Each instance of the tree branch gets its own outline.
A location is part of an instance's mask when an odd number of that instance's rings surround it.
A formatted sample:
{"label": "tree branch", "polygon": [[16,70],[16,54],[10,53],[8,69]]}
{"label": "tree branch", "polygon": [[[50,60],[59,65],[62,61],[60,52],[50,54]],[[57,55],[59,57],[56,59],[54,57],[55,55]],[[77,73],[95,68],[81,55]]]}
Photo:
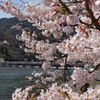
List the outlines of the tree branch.
{"label": "tree branch", "polygon": [[86,6],[85,4],[86,9],[88,12],[90,16],[90,18],[91,18],[93,23],[96,28],[100,31],[100,26],[98,22],[98,19],[95,19],[95,18],[92,11],[89,7],[89,0],[85,0]]}
{"label": "tree branch", "polygon": [[84,24],[88,26],[91,26],[93,24],[88,24],[84,22],[80,19],[79,18],[80,23]]}
{"label": "tree branch", "polygon": [[29,2],[26,2],[26,3],[22,0],[20,0],[21,2],[25,4]]}
{"label": "tree branch", "polygon": [[94,69],[93,71],[89,71],[89,73],[92,73],[100,67],[100,64],[98,64]]}
{"label": "tree branch", "polygon": [[60,4],[64,7],[69,14],[73,14],[70,10],[63,1],[62,3],[62,0],[59,0]]}
{"label": "tree branch", "polygon": [[63,3],[82,3],[82,1],[75,1],[77,0],[74,1],[70,2],[72,1],[66,2]]}
{"label": "tree branch", "polygon": [[89,88],[89,83],[86,83],[85,85],[80,88],[80,89],[82,92],[82,93],[87,91],[88,86]]}
{"label": "tree branch", "polygon": [[67,61],[68,55],[66,55],[64,68],[64,82],[66,82],[66,71],[65,73],[66,69]]}
{"label": "tree branch", "polygon": [[95,79],[96,81],[100,81],[99,79]]}

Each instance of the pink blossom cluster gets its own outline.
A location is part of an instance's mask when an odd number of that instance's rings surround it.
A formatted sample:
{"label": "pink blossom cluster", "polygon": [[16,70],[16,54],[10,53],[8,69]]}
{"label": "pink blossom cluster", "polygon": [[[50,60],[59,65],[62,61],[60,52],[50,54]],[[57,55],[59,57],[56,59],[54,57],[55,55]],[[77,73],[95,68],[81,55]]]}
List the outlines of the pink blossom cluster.
{"label": "pink blossom cluster", "polygon": [[[36,51],[35,46],[37,42],[37,40],[35,38],[34,40],[35,34],[33,31],[32,36],[30,36],[30,32],[23,31],[20,37],[17,33],[16,38],[17,39],[20,41],[20,40],[25,42],[26,47],[31,48],[29,49],[25,48],[24,51],[26,52],[30,52],[34,53]],[[22,46],[21,47],[22,49]]]}
{"label": "pink blossom cluster", "polygon": [[63,76],[63,72],[58,70],[54,71],[56,72],[50,72],[50,73],[54,78],[55,79],[62,78]]}
{"label": "pink blossom cluster", "polygon": [[[77,34],[72,37],[70,37],[70,40],[65,40],[61,42],[63,43],[60,43],[57,47],[60,52],[64,54],[69,54],[68,59],[69,62],[73,62],[74,64],[74,61],[79,60],[85,62],[93,63],[91,62],[95,61],[93,60],[99,58],[100,56],[100,52],[99,54],[100,48],[100,32],[94,29],[88,30],[84,29],[85,31],[90,31],[88,32],[86,33],[88,34],[85,34],[85,36],[88,35],[88,38],[87,38],[82,35],[84,35],[83,31],[82,33],[79,28],[76,28]],[[91,33],[89,33],[90,32],[91,30]]]}
{"label": "pink blossom cluster", "polygon": [[[66,54],[66,53],[69,54],[68,61],[73,62],[77,60],[81,60],[82,61],[91,63],[95,59],[100,57],[99,53],[100,47],[100,41],[99,43],[100,37],[100,33],[98,30],[97,31],[93,25],[92,26],[93,28],[87,25],[91,25],[92,23],[92,19],[87,15],[82,16],[81,13],[79,16],[77,15],[80,8],[81,5],[81,10],[82,10],[84,14],[88,13],[84,10],[83,11],[85,5],[84,4],[80,5],[80,2],[75,8],[75,5],[69,5],[69,8],[73,13],[76,8],[76,13],[64,15],[59,12],[65,12],[65,10],[64,10],[59,2],[59,0],[52,0],[48,1],[44,0],[41,0],[42,4],[43,2],[45,6],[39,6],[38,7],[39,3],[35,3],[31,2],[25,4],[24,7],[26,8],[27,14],[29,18],[27,19],[32,21],[32,23],[35,22],[34,25],[37,25],[39,29],[43,29],[42,34],[48,37],[52,34],[53,34],[54,38],[59,38],[63,35],[61,31],[65,32],[67,35],[71,35],[74,30],[73,26],[76,25],[76,29],[75,30],[77,33],[78,34],[73,37],[69,39],[71,40],[63,40],[66,41],[66,46],[64,42],[64,46],[63,43],[63,42],[60,44],[56,44],[60,52]],[[25,49],[25,52],[33,52],[37,51],[38,54],[38,51],[42,53],[42,49],[39,50],[38,47],[40,45],[37,45],[36,44],[37,40],[32,39],[32,41],[27,43],[26,41],[26,44],[27,48],[28,47],[32,49]],[[53,55],[53,52],[55,48],[51,50],[52,49],[46,49],[44,48],[45,52],[46,50],[48,51],[43,53],[43,54],[37,57],[39,59],[53,60],[54,59],[52,55]],[[99,18],[99,2],[98,0],[93,3],[91,8],[96,19]],[[58,11],[58,12],[55,16],[51,17],[52,12],[51,14],[49,7],[52,9],[57,9]],[[24,40],[27,41],[30,41],[29,36],[24,36]],[[61,24],[66,23],[67,23],[66,26],[62,27],[60,25],[60,21],[61,23]],[[38,44],[43,45],[45,44],[47,46],[46,44],[41,41],[41,44],[40,44],[40,40],[37,44]],[[36,50],[35,45],[37,46],[37,48]],[[80,20],[83,22],[82,24],[80,21]],[[51,48],[55,47],[55,43],[54,46]],[[81,53],[81,57],[79,56]],[[58,46],[61,45],[63,45],[62,46]],[[23,40],[22,37],[21,39]],[[47,6],[48,4],[48,8]],[[41,10],[42,8],[42,12]],[[38,18],[38,22],[37,20]],[[49,44],[48,46],[50,46]],[[58,7],[60,8],[57,8]]]}
{"label": "pink blossom cluster", "polygon": [[24,77],[30,81],[32,81],[33,77],[31,76],[27,77],[29,76]]}
{"label": "pink blossom cluster", "polygon": [[99,72],[95,71],[93,73],[89,73],[88,71],[84,69],[83,71],[83,69],[75,68],[75,69],[71,77],[72,77],[73,80],[77,82],[75,83],[89,83],[94,82],[97,77],[99,74]]}
{"label": "pink blossom cluster", "polygon": [[[73,12],[71,13],[73,14],[69,14],[65,9],[63,9],[62,5],[61,5],[59,0],[51,0],[47,1],[45,0],[41,0],[41,1],[44,5],[45,6],[41,6],[40,3],[36,3],[30,2],[24,4],[20,6],[19,6],[12,4],[11,0],[10,1],[6,0],[4,1],[4,5],[2,4],[0,4],[1,7],[0,8],[5,12],[12,14],[12,15],[17,17],[22,20],[27,19],[28,19],[29,22],[33,23],[38,26],[39,26],[40,29],[45,29],[45,31],[43,31],[43,34],[47,36],[50,36],[48,35],[53,34],[55,38],[60,38],[62,36],[61,29],[59,24],[61,20],[61,19],[64,15],[64,22],[67,22],[67,24],[64,28],[63,31],[67,34],[73,31],[73,27],[69,26],[72,25],[74,25],[78,23],[79,22],[79,18],[84,22],[89,24],[92,23],[92,20],[86,20],[91,22],[87,22],[83,20],[88,18],[85,19],[86,15],[85,17],[80,14],[78,16],[78,14],[81,9],[84,14],[87,12],[84,10],[85,6],[84,8],[85,4],[84,1],[83,0],[80,0],[80,4],[79,2],[77,5],[77,6],[74,4],[70,5],[70,2],[73,2],[71,1],[69,1],[69,5],[68,2],[66,1],[63,2],[67,2],[66,5],[67,6],[68,6],[69,10]],[[90,8],[92,9],[93,13],[97,20],[98,17],[99,19],[100,14],[99,13],[99,7],[100,3],[99,0],[95,0],[97,1],[94,1],[94,3],[92,3]],[[57,16],[52,17],[52,10],[56,15]],[[26,12],[25,11],[21,9],[21,7],[25,8]],[[74,14],[72,13],[76,13],[77,14]],[[83,3],[81,3],[82,1],[83,1]],[[51,7],[51,12],[50,10]],[[58,12],[57,14],[55,13]],[[41,22],[42,20],[42,24]],[[49,26],[49,30],[48,28]],[[77,12],[74,12],[75,11]]]}
{"label": "pink blossom cluster", "polygon": [[43,61],[42,68],[45,70],[47,70],[52,68],[53,67],[50,62],[46,61],[44,63]]}
{"label": "pink blossom cluster", "polygon": [[34,77],[40,77],[44,74],[42,72],[40,73],[36,73],[35,72]]}
{"label": "pink blossom cluster", "polygon": [[17,88],[13,94],[12,95],[12,100],[27,100],[28,99],[29,95],[28,91],[22,90],[21,88]]}
{"label": "pink blossom cluster", "polygon": [[[36,57],[39,59],[47,59],[45,60],[50,61],[54,60],[54,58],[53,54],[56,53],[56,44],[52,44],[47,42],[42,41],[38,41],[36,45],[36,53],[42,54]],[[48,66],[47,65],[47,67],[48,67]]]}
{"label": "pink blossom cluster", "polygon": [[50,87],[48,87],[50,88],[46,90],[46,92],[43,90],[41,91],[40,96],[35,99],[40,100],[99,100],[100,98],[100,85],[98,85],[93,89],[92,87],[88,88],[87,92],[82,93],[84,94],[77,93],[71,90],[73,89],[67,84],[66,83],[64,87],[60,86],[57,86],[56,82],[55,84],[54,84]]}
{"label": "pink blossom cluster", "polygon": [[11,14],[11,15],[19,18],[19,20],[26,20],[27,19],[27,15],[25,15],[25,13],[21,10],[19,5],[14,5],[12,2],[12,0],[4,0],[4,4],[1,4],[0,2],[0,9],[9,14]]}
{"label": "pink blossom cluster", "polygon": [[[63,66],[67,65],[66,64],[65,62],[70,63],[75,63],[75,61],[81,61],[90,63],[94,63],[95,60],[95,59],[99,59],[99,60],[95,62],[96,64],[100,63],[100,4],[100,0],[40,0],[41,2],[36,3],[30,2],[19,5],[17,5],[13,4],[11,0],[4,0],[4,2],[0,2],[0,9],[7,13],[19,18],[19,20],[27,20],[43,32],[40,33],[45,36],[46,40],[41,40],[39,41],[34,38],[34,36],[39,36],[36,34],[32,34],[32,36],[28,33],[24,31],[23,32],[21,36],[16,36],[17,39],[24,41],[26,46],[30,48],[30,50],[26,49],[25,48],[25,52],[30,52],[34,53],[34,52],[38,54],[38,56],[35,56],[40,60],[45,60],[42,66],[42,68],[46,71],[51,68],[52,68],[51,63],[48,61],[55,61],[58,57],[59,59],[56,62]],[[77,100],[75,99],[82,100],[100,100],[100,85],[96,86],[94,89],[90,88],[89,87],[87,91],[82,94],[77,93],[72,91],[72,88],[67,85],[65,85],[65,87],[58,86],[55,82],[46,92],[42,90],[39,97],[37,97],[37,100]],[[82,70],[76,67],[72,75],[72,79],[78,83],[89,83],[95,81],[96,77],[97,77],[99,72],[95,71],[93,73],[89,73],[86,69]],[[29,99],[29,94],[28,92],[32,90],[31,86],[23,90],[23,92],[21,88],[16,89],[15,93],[13,93],[12,98],[14,100],[25,100]],[[42,83],[46,84],[46,81],[55,81],[55,78],[58,78],[63,76],[63,74],[59,71],[55,71],[55,73],[50,73],[54,77],[45,77],[47,78],[42,77],[43,73],[34,73],[35,77],[41,77],[42,81]],[[66,62],[65,59],[60,58],[61,56],[68,54],[68,57]],[[40,81],[35,81],[35,83],[39,86],[37,87],[41,87]],[[68,40],[66,36],[63,41],[62,37],[63,37],[65,34],[69,36]],[[32,77],[25,77],[29,80],[32,81]],[[72,32],[76,32],[77,33],[73,36]],[[50,38],[53,42],[54,43],[50,43]]]}
{"label": "pink blossom cluster", "polygon": [[60,88],[56,86],[58,85],[56,84],[57,83],[53,84],[45,93],[44,90],[42,90],[39,97],[37,97],[37,100],[43,100],[41,99],[48,100],[57,100],[55,99],[60,100],[64,100],[64,96],[60,94]]}

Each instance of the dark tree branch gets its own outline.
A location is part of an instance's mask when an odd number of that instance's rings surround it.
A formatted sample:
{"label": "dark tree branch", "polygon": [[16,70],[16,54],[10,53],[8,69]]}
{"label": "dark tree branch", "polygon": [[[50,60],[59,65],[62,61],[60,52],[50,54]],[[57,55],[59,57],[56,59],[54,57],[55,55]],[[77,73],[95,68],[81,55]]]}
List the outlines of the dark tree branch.
{"label": "dark tree branch", "polygon": [[82,1],[77,1],[73,2],[75,1],[71,2],[70,1],[68,2],[63,2],[66,3],[82,3]]}
{"label": "dark tree branch", "polygon": [[69,14],[73,14],[70,10],[63,1],[62,3],[62,0],[59,0],[60,4],[64,7]]}
{"label": "dark tree branch", "polygon": [[66,82],[66,76],[67,78],[66,74],[66,70],[68,70],[67,65],[67,61],[68,55],[64,56],[66,57],[65,60],[64,71],[64,82]]}
{"label": "dark tree branch", "polygon": [[96,28],[97,29],[100,31],[100,26],[98,22],[98,19],[95,19],[95,18],[92,11],[89,7],[89,0],[85,0],[86,6],[85,4],[86,10],[87,10],[89,14],[91,19],[92,19],[92,22]]}
{"label": "dark tree branch", "polygon": [[42,36],[43,38],[43,36],[48,39],[53,40],[57,42],[61,42],[61,39],[53,38],[49,36],[49,37],[46,36],[41,33],[39,34],[35,32],[36,35],[38,36]]}
{"label": "dark tree branch", "polygon": [[100,15],[98,18],[99,21],[100,17]]}
{"label": "dark tree branch", "polygon": [[89,73],[92,73],[100,67],[100,64],[98,64],[94,69],[93,71],[89,71]]}
{"label": "dark tree branch", "polygon": [[98,60],[100,58],[95,59],[89,66],[90,68],[94,63],[94,62]]}
{"label": "dark tree branch", "polygon": [[93,24],[88,24],[84,22],[80,19],[78,20],[83,24],[88,25],[86,26],[91,26]]}
{"label": "dark tree branch", "polygon": [[87,91],[88,86],[89,88],[89,83],[86,83],[85,85],[80,88],[80,89],[82,93]]}
{"label": "dark tree branch", "polygon": [[29,2],[23,2],[25,1],[21,0],[20,1],[25,4]]}
{"label": "dark tree branch", "polygon": [[96,81],[100,81],[99,79],[95,79]]}
{"label": "dark tree branch", "polygon": [[54,62],[67,56],[69,55],[67,54],[64,55],[59,58],[55,58],[52,62]]}

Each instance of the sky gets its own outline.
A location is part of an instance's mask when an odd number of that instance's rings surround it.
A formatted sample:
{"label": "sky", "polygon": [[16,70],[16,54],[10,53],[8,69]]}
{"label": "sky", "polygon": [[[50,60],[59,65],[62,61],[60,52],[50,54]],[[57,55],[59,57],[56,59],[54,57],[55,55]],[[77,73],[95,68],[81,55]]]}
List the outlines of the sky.
{"label": "sky", "polygon": [[[0,18],[7,18],[14,17],[9,14],[4,13],[1,9],[0,12]],[[20,4],[22,2],[19,0],[13,0],[11,1],[15,4]],[[25,2],[30,2],[28,1],[34,2],[39,1],[41,0],[22,0]],[[4,1],[5,0],[0,0],[0,1]]]}

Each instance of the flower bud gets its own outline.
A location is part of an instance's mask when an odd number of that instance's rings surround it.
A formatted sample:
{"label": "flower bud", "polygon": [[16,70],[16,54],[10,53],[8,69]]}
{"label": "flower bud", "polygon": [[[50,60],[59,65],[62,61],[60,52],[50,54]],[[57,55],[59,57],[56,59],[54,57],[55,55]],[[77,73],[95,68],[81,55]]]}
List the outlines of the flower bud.
{"label": "flower bud", "polygon": [[53,2],[50,6],[52,7],[57,6],[59,6],[59,4]]}

